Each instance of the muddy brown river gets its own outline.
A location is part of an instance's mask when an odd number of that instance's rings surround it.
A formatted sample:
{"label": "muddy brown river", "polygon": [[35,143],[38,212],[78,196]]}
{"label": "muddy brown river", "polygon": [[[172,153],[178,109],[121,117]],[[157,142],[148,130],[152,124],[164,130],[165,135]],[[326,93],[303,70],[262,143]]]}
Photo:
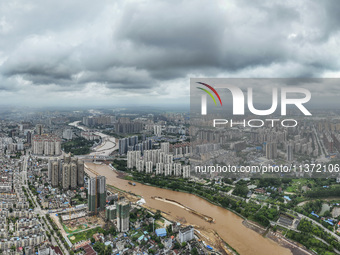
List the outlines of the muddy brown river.
{"label": "muddy brown river", "polygon": [[[160,210],[169,214],[172,218],[184,219],[187,223],[214,230],[220,235],[220,237],[235,249],[242,255],[281,255],[292,254],[289,249],[283,247],[271,240],[263,237],[254,231],[246,227],[242,223],[243,219],[230,211],[214,205],[201,198],[191,194],[173,191],[145,185],[138,183],[134,186],[130,185],[127,180],[117,178],[117,174],[107,165],[99,165],[92,163],[86,163],[87,166],[101,175],[107,176],[107,184],[112,185],[122,190],[129,191],[141,196],[145,199],[146,205],[152,208]],[[215,223],[210,223],[180,207],[173,204],[151,198],[156,196],[176,201],[196,211],[214,218]]]}

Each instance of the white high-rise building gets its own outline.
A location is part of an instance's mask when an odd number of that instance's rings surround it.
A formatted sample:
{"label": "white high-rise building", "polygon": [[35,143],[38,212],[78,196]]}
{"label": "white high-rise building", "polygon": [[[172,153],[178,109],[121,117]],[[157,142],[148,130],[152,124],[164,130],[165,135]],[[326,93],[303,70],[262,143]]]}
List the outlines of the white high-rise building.
{"label": "white high-rise building", "polygon": [[59,137],[57,140],[56,138],[54,143],[55,147],[54,151],[55,155],[60,155],[61,153],[61,141]]}
{"label": "white high-rise building", "polygon": [[174,164],[173,165],[173,172],[175,176],[181,176],[181,164],[180,163],[176,163]]}
{"label": "white high-rise building", "polygon": [[178,157],[182,157],[183,155],[183,148],[181,147],[177,148],[175,150],[175,156]]}
{"label": "white high-rise building", "polygon": [[164,175],[166,176],[170,176],[172,173],[172,164],[164,164]]}
{"label": "white high-rise building", "polygon": [[158,161],[160,150],[152,150],[152,158],[153,166],[155,166]]}
{"label": "white high-rise building", "polygon": [[127,154],[127,168],[131,169],[132,168],[133,168],[135,162],[134,161],[134,151],[128,151]]}
{"label": "white high-rise building", "polygon": [[194,228],[192,226],[188,226],[184,228],[179,230],[178,238],[180,243],[186,242],[191,240],[194,239]]}
{"label": "white high-rise building", "polygon": [[17,142],[17,150],[20,151],[24,150],[24,145],[22,139],[18,139]]}
{"label": "white high-rise building", "polygon": [[156,163],[156,175],[162,175],[163,174],[164,164],[162,163]]}
{"label": "white high-rise building", "polygon": [[183,166],[182,174],[183,178],[190,178],[190,166]]}
{"label": "white high-rise building", "polygon": [[131,169],[132,168],[136,166],[136,162],[135,151],[128,151],[127,154],[127,168]]}
{"label": "white high-rise building", "polygon": [[158,162],[161,163],[165,163],[164,156],[165,158],[165,153],[164,152],[160,152],[159,155],[159,157]]}
{"label": "white high-rise building", "polygon": [[32,141],[32,146],[33,154],[38,155],[49,155],[47,156],[60,155],[61,153],[61,139],[58,137],[54,135],[48,134],[45,134],[41,135],[34,135]]}
{"label": "white high-rise building", "polygon": [[44,142],[44,155],[55,155],[55,144],[53,139],[45,139]]}
{"label": "white high-rise building", "polygon": [[43,155],[44,153],[44,142],[41,138],[35,137],[37,138],[33,139],[32,146],[33,154],[38,155]]}
{"label": "white high-rise building", "polygon": [[161,125],[154,125],[154,134],[159,137],[161,136],[162,132],[162,130]]}
{"label": "white high-rise building", "polygon": [[139,160],[138,162],[137,160],[137,166],[136,167],[138,172],[143,172],[144,170],[144,161],[143,160]]}
{"label": "white high-rise building", "polygon": [[186,146],[185,149],[185,156],[187,156],[191,154],[192,152],[192,147],[190,146]]}
{"label": "white high-rise building", "polygon": [[152,151],[150,150],[145,150],[144,153],[143,158],[145,162],[153,161],[152,160]]}
{"label": "white high-rise building", "polygon": [[128,151],[127,154],[127,167],[130,169],[135,167],[137,168],[138,163],[141,157],[141,151]]}
{"label": "white high-rise building", "polygon": [[164,163],[167,164],[172,164],[173,162],[173,155],[171,154],[167,154],[169,155],[165,155],[165,158]]}
{"label": "white high-rise building", "polygon": [[147,161],[149,162],[145,162],[146,169],[146,173],[150,173],[148,174],[152,173],[153,167],[152,161]]}
{"label": "white high-rise building", "polygon": [[165,153],[165,154],[169,154],[170,143],[168,142],[163,142],[165,143],[161,143],[161,151]]}
{"label": "white high-rise building", "polygon": [[73,133],[71,129],[65,129],[63,132],[63,138],[69,140],[73,139],[72,138]]}

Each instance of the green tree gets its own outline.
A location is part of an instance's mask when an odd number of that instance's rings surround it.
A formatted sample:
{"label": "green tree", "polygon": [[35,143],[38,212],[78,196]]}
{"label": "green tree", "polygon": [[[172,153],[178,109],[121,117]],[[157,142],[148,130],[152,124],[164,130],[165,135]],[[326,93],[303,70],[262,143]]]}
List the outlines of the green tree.
{"label": "green tree", "polygon": [[331,217],[332,215],[330,211],[328,210],[324,212],[323,216],[326,217]]}
{"label": "green tree", "polygon": [[93,245],[93,249],[99,254],[105,254],[105,245],[103,243],[97,242]]}
{"label": "green tree", "polygon": [[198,255],[198,252],[196,247],[195,247],[191,250],[191,254],[194,255]]}
{"label": "green tree", "polygon": [[234,188],[233,194],[237,196],[246,197],[246,195],[247,195],[249,191],[246,185],[242,184],[240,185],[236,185],[235,190]]}
{"label": "green tree", "polygon": [[110,245],[106,246],[105,249],[104,254],[106,255],[110,255],[112,252],[112,246]]}

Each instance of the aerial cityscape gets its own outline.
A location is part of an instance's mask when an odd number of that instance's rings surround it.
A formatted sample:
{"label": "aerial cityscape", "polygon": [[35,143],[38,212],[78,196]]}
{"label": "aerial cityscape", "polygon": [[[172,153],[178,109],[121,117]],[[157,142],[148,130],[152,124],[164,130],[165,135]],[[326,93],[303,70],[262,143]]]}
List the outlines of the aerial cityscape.
{"label": "aerial cityscape", "polygon": [[97,2],[86,0],[33,1],[14,0],[0,2],[0,254],[9,255],[178,255],[340,255],[340,117],[339,4],[337,0],[264,1],[228,0],[223,1],[105,0]]}
{"label": "aerial cityscape", "polygon": [[222,172],[195,171],[195,162],[226,161],[235,166],[269,164],[323,165],[339,167],[338,151],[340,144],[338,139],[339,117],[322,118],[323,114],[315,114],[316,121],[305,121],[297,127],[284,130],[278,127],[248,130],[241,127],[222,130],[201,129],[199,133],[206,143],[193,146],[190,141],[190,114],[184,110],[163,112],[129,108],[107,109],[89,109],[45,111],[30,109],[19,109],[4,111],[1,123],[1,212],[2,230],[0,246],[1,252],[6,254],[125,254],[247,254],[252,250],[263,254],[277,252],[281,254],[324,254],[337,253],[339,247],[340,215],[340,176],[332,178],[309,178],[306,168],[281,178],[259,178],[249,175],[232,178]]}

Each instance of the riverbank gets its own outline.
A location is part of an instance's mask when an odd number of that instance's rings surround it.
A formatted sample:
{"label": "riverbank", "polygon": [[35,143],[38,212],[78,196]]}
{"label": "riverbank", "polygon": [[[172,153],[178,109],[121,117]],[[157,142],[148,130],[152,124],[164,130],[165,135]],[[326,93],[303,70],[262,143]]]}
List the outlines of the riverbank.
{"label": "riverbank", "polygon": [[[195,235],[197,236],[203,241],[213,247],[222,254],[225,255],[239,255],[239,253],[232,247],[221,238],[216,231],[198,226],[199,225],[192,225],[195,229]],[[179,222],[183,225],[190,225],[187,222],[180,218],[173,218],[170,214],[160,210],[157,210],[161,212],[162,217],[173,223],[178,222]],[[144,204],[143,203],[142,207],[152,212],[152,213],[156,213],[158,211]]]}
{"label": "riverbank", "polygon": [[[97,131],[93,134],[100,136],[102,141],[99,145],[94,148],[92,148],[93,150],[94,151],[87,155],[97,156],[110,156],[112,152],[119,149],[118,144],[118,139],[116,138],[100,132]],[[91,129],[82,125],[80,125],[81,121],[77,121],[67,124],[74,127],[87,132],[91,130]]]}
{"label": "riverbank", "polygon": [[[288,249],[295,255],[316,255],[307,249],[302,245],[282,236],[279,232],[273,232],[270,227],[265,227],[256,222],[251,221],[244,217],[245,216],[240,215],[244,220],[242,223],[243,225],[261,235],[264,237],[269,239]],[[156,199],[177,205],[186,209],[191,209],[184,206],[176,201],[164,199],[157,196],[153,198]],[[221,238],[218,238],[219,246],[221,248],[221,241],[225,243],[229,249],[227,250],[230,252],[235,252],[232,254],[238,254],[236,250],[235,250],[229,245]],[[150,186],[155,186],[147,183],[141,183],[135,180],[134,181],[138,183]],[[198,216],[208,221],[205,217],[210,217],[206,215]],[[205,198],[200,196],[201,198],[207,200],[205,201],[212,202]],[[125,178],[121,173],[120,178]],[[218,234],[214,230],[214,234],[218,236]],[[210,221],[212,224],[213,219]],[[229,208],[223,208],[229,210]],[[235,213],[239,215],[236,211]],[[183,191],[187,193],[189,192]]]}
{"label": "riverbank", "polygon": [[314,253],[308,250],[303,246],[302,245],[291,240],[286,238],[287,237],[281,236],[283,235],[277,232],[269,231],[268,232],[266,235],[266,237],[278,243],[282,246],[291,250],[291,252],[295,255],[316,255],[316,253]]}
{"label": "riverbank", "polygon": [[[133,176],[127,174],[129,173],[113,169],[111,170],[116,171],[117,175],[117,177],[126,180],[133,181],[140,184],[145,185],[152,187],[161,188],[166,190],[178,192],[195,195],[196,196],[207,201],[208,202],[212,204],[230,211],[235,214],[244,219],[245,220],[247,220],[247,218],[241,214],[232,209],[228,207],[224,207],[220,204],[205,197],[195,192],[189,192],[185,190],[179,188],[178,186],[176,190],[164,186],[156,185],[146,182],[142,182],[138,180],[133,178]],[[225,195],[230,199],[239,201],[245,199],[235,196]]]}
{"label": "riverbank", "polygon": [[[103,175],[107,177],[107,184],[111,185],[120,189],[126,191],[142,196],[145,200],[145,206],[157,210],[163,211],[169,220],[177,221],[196,226],[209,231],[214,231],[241,255],[246,255],[250,254],[257,255],[268,255],[279,254],[285,255],[292,254],[289,249],[283,247],[271,240],[263,237],[254,231],[246,227],[241,223],[244,219],[228,210],[213,204],[204,199],[192,194],[163,189],[138,183],[136,186],[130,185],[127,180],[117,178],[117,172],[112,170],[108,165],[98,165],[91,163],[87,163],[88,167],[93,171],[99,175]],[[154,195],[176,201],[198,212],[211,217],[215,220],[215,224],[209,223],[196,215],[191,213],[186,210],[175,205],[153,199],[152,198]],[[95,175],[88,170],[90,177]]]}

